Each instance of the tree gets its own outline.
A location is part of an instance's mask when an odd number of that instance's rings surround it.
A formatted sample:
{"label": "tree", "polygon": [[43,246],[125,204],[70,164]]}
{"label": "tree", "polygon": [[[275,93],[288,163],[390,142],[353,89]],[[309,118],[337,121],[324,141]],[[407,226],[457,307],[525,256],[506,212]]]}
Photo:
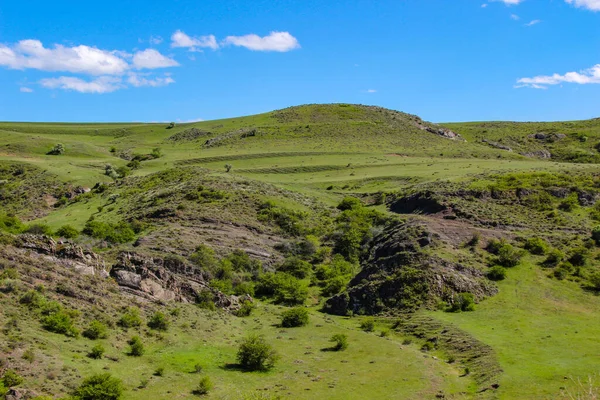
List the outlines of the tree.
{"label": "tree", "polygon": [[165,331],[167,330],[169,326],[169,322],[166,316],[166,315],[161,312],[156,312],[151,318],[148,322],[148,326],[152,329],[160,330],[161,331]]}
{"label": "tree", "polygon": [[126,329],[131,328],[138,327],[142,324],[142,320],[139,313],[138,309],[133,307],[129,307],[125,312],[118,321],[118,325]]}
{"label": "tree", "polygon": [[105,351],[104,347],[100,344],[96,344],[98,345],[93,346],[89,353],[88,352],[88,357],[92,358],[93,359],[100,359],[104,356]]}
{"label": "tree", "polygon": [[134,336],[127,342],[130,346],[129,350],[128,355],[138,357],[143,355],[144,353],[144,346],[139,336]]}
{"label": "tree", "polygon": [[274,367],[275,364],[279,357],[276,352],[266,341],[263,337],[256,335],[250,335],[240,343],[237,355],[237,359],[240,365],[245,369],[251,371],[269,370]]}
{"label": "tree", "polygon": [[77,229],[70,225],[64,225],[56,231],[56,235],[67,239],[71,239],[75,238],[79,236],[79,232]]}
{"label": "tree", "polygon": [[60,144],[57,144],[46,154],[51,155],[60,155],[64,154],[65,150],[64,145],[59,143]]}
{"label": "tree", "polygon": [[348,346],[347,335],[343,334],[336,334],[331,337],[330,342],[334,343],[332,350],[337,351],[341,351],[347,349]]}
{"label": "tree", "polygon": [[307,310],[303,307],[296,307],[286,311],[282,314],[281,327],[299,327],[307,325],[309,321],[309,315]]}
{"label": "tree", "polygon": [[84,380],[80,386],[73,392],[73,398],[77,400],[117,400],[121,398],[123,391],[123,385],[121,380],[113,377],[108,373],[94,375]]}
{"label": "tree", "polygon": [[93,320],[90,324],[88,328],[83,332],[83,336],[91,340],[102,339],[107,337],[107,327],[101,322],[97,320]]}

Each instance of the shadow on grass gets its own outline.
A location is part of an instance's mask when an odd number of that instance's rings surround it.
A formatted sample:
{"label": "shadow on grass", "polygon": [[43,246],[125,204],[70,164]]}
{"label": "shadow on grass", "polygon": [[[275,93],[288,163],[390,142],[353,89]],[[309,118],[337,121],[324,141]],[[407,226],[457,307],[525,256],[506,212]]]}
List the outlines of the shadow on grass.
{"label": "shadow on grass", "polygon": [[342,350],[335,346],[331,347],[322,348],[319,350],[322,352],[337,352]]}
{"label": "shadow on grass", "polygon": [[262,369],[252,370],[245,368],[241,365],[236,363],[227,363],[220,366],[218,367],[222,370],[229,371],[234,371],[248,373],[266,373],[270,371],[267,369]]}

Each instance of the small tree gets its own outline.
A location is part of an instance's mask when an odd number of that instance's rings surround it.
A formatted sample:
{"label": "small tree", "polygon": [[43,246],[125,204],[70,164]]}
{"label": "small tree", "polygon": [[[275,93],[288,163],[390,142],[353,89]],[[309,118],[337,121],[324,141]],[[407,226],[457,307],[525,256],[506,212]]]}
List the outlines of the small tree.
{"label": "small tree", "polygon": [[9,369],[4,372],[1,381],[4,385],[4,386],[8,388],[20,385],[22,382],[23,384],[23,378],[19,375],[13,370]]}
{"label": "small tree", "polygon": [[51,155],[60,155],[64,154],[65,150],[64,145],[59,143],[60,144],[57,144],[46,154]]}
{"label": "small tree", "polygon": [[169,322],[166,315],[161,312],[156,312],[151,318],[148,322],[148,326],[152,329],[160,330],[161,331],[165,331],[167,330],[169,326]]}
{"label": "small tree", "polygon": [[375,328],[375,322],[373,318],[366,318],[361,322],[360,327],[363,331],[368,332],[373,332]]}
{"label": "small tree", "polygon": [[145,350],[144,351],[144,346],[140,337],[138,336],[133,336],[128,342],[128,343],[130,347],[128,354],[129,355],[138,357],[143,355]]}
{"label": "small tree", "polygon": [[309,321],[309,315],[307,310],[303,307],[296,307],[286,311],[282,314],[281,327],[299,327],[307,325]]}
{"label": "small tree", "polygon": [[240,343],[237,355],[237,359],[240,365],[245,369],[251,371],[268,370],[274,367],[275,363],[279,357],[275,351],[266,341],[263,337],[256,335],[250,335]]}
{"label": "small tree", "polygon": [[226,172],[228,172],[229,173],[232,168],[232,165],[230,164],[226,164],[225,167]]}
{"label": "small tree", "polygon": [[488,278],[489,279],[493,281],[500,281],[505,279],[506,277],[506,270],[504,267],[500,266],[495,266],[491,268],[490,268],[486,274]]}
{"label": "small tree", "polygon": [[213,384],[209,377],[205,375],[200,381],[198,385],[194,391],[193,392],[194,395],[202,396],[208,394],[209,391],[213,388]]}
{"label": "small tree", "polygon": [[64,225],[56,231],[56,235],[67,239],[73,239],[79,236],[79,232],[77,229],[70,225]]}
{"label": "small tree", "polygon": [[152,150],[151,155],[154,159],[157,159],[161,157],[162,155],[162,151],[161,149],[157,147]]}
{"label": "small tree", "polygon": [[101,322],[97,320],[93,320],[90,324],[88,328],[83,332],[83,336],[87,338],[92,340],[103,339],[107,337],[107,327]]}
{"label": "small tree", "polygon": [[100,359],[104,356],[105,351],[104,347],[100,344],[96,344],[95,347],[94,345],[88,354],[88,358],[89,357],[93,359]]}
{"label": "small tree", "polygon": [[330,342],[331,342],[335,343],[332,349],[335,351],[341,351],[347,349],[348,346],[347,335],[343,334],[336,334],[331,337]]}
{"label": "small tree", "polygon": [[118,325],[126,329],[131,328],[137,327],[141,326],[142,322],[138,309],[133,307],[129,307],[126,311],[121,317],[118,322]]}
{"label": "small tree", "polygon": [[123,391],[123,385],[121,380],[113,377],[108,372],[107,373],[94,375],[84,380],[80,386],[73,392],[73,399],[80,400],[117,400],[121,398]]}

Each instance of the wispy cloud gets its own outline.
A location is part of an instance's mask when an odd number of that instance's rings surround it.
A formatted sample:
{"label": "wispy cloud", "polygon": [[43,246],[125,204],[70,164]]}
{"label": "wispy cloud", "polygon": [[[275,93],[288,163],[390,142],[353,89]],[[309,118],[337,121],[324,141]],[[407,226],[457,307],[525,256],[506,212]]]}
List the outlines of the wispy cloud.
{"label": "wispy cloud", "polygon": [[171,84],[176,82],[170,75],[166,74],[163,77],[149,78],[149,74],[130,73],[127,82],[135,87],[140,87],[145,86],[156,87],[165,86]]}
{"label": "wispy cloud", "polygon": [[587,9],[593,11],[600,11],[600,0],[564,0],[567,2],[566,3],[574,5],[575,7]]}
{"label": "wispy cloud", "polygon": [[533,20],[526,24],[525,25],[525,26],[530,27],[538,24],[541,23],[541,20],[536,20],[538,19],[534,20]]}
{"label": "wispy cloud", "polygon": [[523,2],[525,0],[490,0],[496,2],[501,2],[508,6],[517,5]]}
{"label": "wispy cloud", "polygon": [[268,36],[261,37],[255,34],[250,34],[242,36],[229,36],[224,39],[223,45],[232,45],[246,48],[255,51],[266,51],[285,52],[296,49],[301,47],[298,40],[288,32],[271,32]]}
{"label": "wispy cloud", "polygon": [[545,89],[549,86],[565,83],[572,83],[585,85],[586,84],[600,84],[600,63],[591,68],[577,72],[569,72],[563,75],[556,73],[552,75],[542,75],[529,78],[522,78],[517,81],[516,87],[526,87],[538,89]]}
{"label": "wispy cloud", "polygon": [[157,45],[163,42],[163,38],[160,36],[151,36],[149,40],[150,43],[154,45]]}
{"label": "wispy cloud", "polygon": [[519,16],[515,14],[511,14],[510,18],[513,20],[517,21],[521,19],[520,18]]}
{"label": "wispy cloud", "polygon": [[20,92],[27,93],[32,93],[33,91],[33,89],[26,87],[20,87]]}
{"label": "wispy cloud", "polygon": [[210,48],[214,50],[219,48],[215,35],[209,35],[197,37],[193,37],[189,36],[182,31],[178,29],[171,37],[171,48],[187,48],[191,51],[200,51],[201,48]]}
{"label": "wispy cloud", "polygon": [[150,69],[165,68],[179,66],[179,63],[173,59],[165,56],[156,50],[152,49],[146,49],[146,50],[135,53],[133,57],[133,67],[137,69]]}
{"label": "wispy cloud", "polygon": [[43,87],[54,89],[60,89],[80,92],[81,93],[108,93],[113,92],[124,87],[122,82],[122,78],[111,76],[102,76],[89,81],[74,77],[61,76],[57,78],[51,78],[43,79],[39,82]]}
{"label": "wispy cloud", "polygon": [[366,93],[375,93],[378,91],[375,89],[370,89],[366,90]]}

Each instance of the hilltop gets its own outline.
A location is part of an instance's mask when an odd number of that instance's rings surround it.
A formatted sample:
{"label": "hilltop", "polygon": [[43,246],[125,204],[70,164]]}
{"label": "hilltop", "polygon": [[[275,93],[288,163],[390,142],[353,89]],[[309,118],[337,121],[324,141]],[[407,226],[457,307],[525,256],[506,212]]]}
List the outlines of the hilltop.
{"label": "hilltop", "polygon": [[[600,171],[598,167],[600,120],[556,123],[486,123],[432,124],[414,115],[372,106],[329,104],[296,106],[259,115],[185,124],[72,124],[0,123],[0,316],[7,322],[0,334],[0,371],[12,370],[25,379],[13,389],[27,397],[33,393],[64,397],[86,377],[105,370],[122,378],[127,398],[165,398],[190,396],[202,375],[214,380],[213,398],[389,398],[391,393],[402,398],[554,398],[582,392],[576,381],[595,373],[599,274]],[[244,373],[233,364],[238,343],[252,332],[263,334],[282,356],[274,370],[264,373]],[[299,328],[279,327],[281,315],[297,305],[309,310],[310,324]],[[339,352],[327,351],[330,336],[347,334],[349,349]],[[147,347],[143,357],[128,356],[128,340],[138,335]],[[105,336],[96,341],[79,335],[100,323],[105,329]],[[107,352],[98,359],[85,356],[99,342]],[[134,312],[142,322],[125,328],[121,320]],[[169,324],[163,331],[152,324],[158,312]],[[56,316],[66,325],[59,328],[47,322]],[[201,364],[201,375],[192,372]]]}

